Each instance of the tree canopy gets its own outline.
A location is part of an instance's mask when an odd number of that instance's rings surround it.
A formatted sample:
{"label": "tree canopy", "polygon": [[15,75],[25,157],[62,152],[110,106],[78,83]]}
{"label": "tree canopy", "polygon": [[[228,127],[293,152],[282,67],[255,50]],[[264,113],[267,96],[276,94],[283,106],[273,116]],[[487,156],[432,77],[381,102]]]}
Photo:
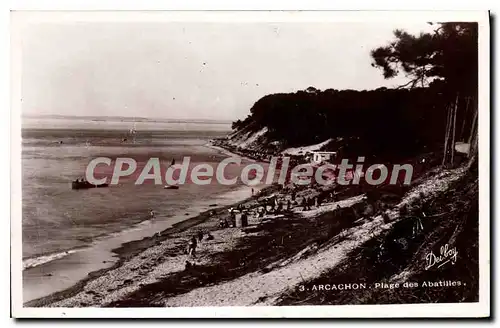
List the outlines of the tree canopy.
{"label": "tree canopy", "polygon": [[401,72],[411,79],[406,86],[413,87],[418,86],[422,87],[427,86],[431,83],[440,84],[445,92],[450,95],[458,92],[463,96],[475,96],[477,91],[478,57],[478,27],[477,23],[459,22],[438,23],[435,30],[431,33],[425,33],[415,36],[401,30],[394,31],[395,40],[384,46],[372,50],[371,54],[373,61],[372,66],[382,68],[385,79],[397,76]]}
{"label": "tree canopy", "polygon": [[476,23],[439,23],[433,33],[425,33],[415,36],[401,30],[394,31],[395,40],[371,51],[373,66],[382,69],[384,77],[389,79],[401,73],[410,78],[410,82],[396,89],[381,88],[367,91],[329,89],[322,91],[312,86],[294,93],[265,95],[253,105],[247,118],[233,123],[233,128],[256,130],[267,126],[270,139],[279,141],[286,146],[295,146],[318,143],[330,138],[340,142],[336,146],[363,155],[404,154],[415,153],[423,149],[437,148],[441,144],[448,116],[446,108],[456,103],[460,110],[455,110],[455,114],[463,124],[459,125],[457,140],[464,140],[469,133],[467,120],[474,121],[474,111],[468,109],[476,106],[469,100],[477,98],[477,53],[477,38],[478,28]]}

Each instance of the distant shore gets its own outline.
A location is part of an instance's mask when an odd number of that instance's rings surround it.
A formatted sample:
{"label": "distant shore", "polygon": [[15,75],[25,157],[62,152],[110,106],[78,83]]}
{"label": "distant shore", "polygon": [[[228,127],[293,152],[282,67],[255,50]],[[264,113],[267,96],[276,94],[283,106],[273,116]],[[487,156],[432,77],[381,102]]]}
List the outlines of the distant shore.
{"label": "distant shore", "polygon": [[136,117],[108,116],[85,116],[51,115],[24,114],[22,117],[24,119],[58,119],[89,120],[96,121],[119,122],[145,122],[168,123],[183,123],[187,122],[192,123],[197,123],[201,124],[205,123],[216,124],[223,124],[227,125],[231,124],[232,120],[201,119],[176,119],[170,118],[148,117]]}

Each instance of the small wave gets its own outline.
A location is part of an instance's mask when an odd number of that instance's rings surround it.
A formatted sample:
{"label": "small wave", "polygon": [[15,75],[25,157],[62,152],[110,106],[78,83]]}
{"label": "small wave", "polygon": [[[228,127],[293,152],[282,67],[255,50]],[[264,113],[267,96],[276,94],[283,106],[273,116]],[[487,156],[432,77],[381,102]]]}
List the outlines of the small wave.
{"label": "small wave", "polygon": [[33,258],[30,258],[23,260],[23,270],[36,267],[43,264],[65,257],[78,251],[79,250],[71,250],[67,251],[45,255]]}

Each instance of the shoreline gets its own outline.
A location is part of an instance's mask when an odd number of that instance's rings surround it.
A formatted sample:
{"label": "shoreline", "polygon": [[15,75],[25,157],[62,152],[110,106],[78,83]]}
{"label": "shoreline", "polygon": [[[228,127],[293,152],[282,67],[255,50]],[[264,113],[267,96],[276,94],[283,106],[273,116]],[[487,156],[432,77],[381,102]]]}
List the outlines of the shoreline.
{"label": "shoreline", "polygon": [[[342,278],[344,264],[352,260],[352,256],[366,245],[375,243],[373,251],[377,252],[378,235],[383,238],[394,231],[402,230],[397,226],[411,224],[411,220],[399,212],[403,206],[421,206],[421,192],[425,191],[428,202],[444,191],[464,173],[463,168],[453,171],[429,169],[417,177],[408,188],[400,186],[385,186],[376,190],[372,187],[344,186],[335,189],[337,195],[307,209],[301,207],[300,201],[289,209],[276,212],[272,210],[263,216],[255,215],[262,206],[268,208],[270,195],[274,195],[282,203],[294,193],[300,199],[317,197],[330,193],[334,189],[308,187],[298,188],[292,193],[275,185],[264,188],[260,193],[229,205],[207,210],[194,217],[182,221],[156,235],[125,243],[112,251],[120,258],[111,268],[94,272],[74,286],[64,291],[26,303],[25,306],[44,307],[143,307],[241,305],[278,305],[289,301],[287,297],[294,294],[295,285],[319,279],[328,271],[335,274],[327,279]],[[228,218],[227,209],[240,204],[250,211],[248,226],[237,228],[218,227],[219,219]],[[195,258],[185,253],[187,241],[201,231],[210,238],[200,239]],[[378,193],[379,197],[386,196],[382,204],[374,200],[372,191]],[[304,295],[294,296],[292,302],[302,304]],[[352,272],[349,279],[357,276]]]}
{"label": "shoreline", "polygon": [[[218,221],[219,217],[224,216],[229,208],[250,202],[256,198],[253,196],[231,204],[205,211],[194,217],[173,224],[172,227],[166,229],[155,235],[138,240],[126,242],[119,247],[112,250],[119,259],[110,267],[89,273],[88,276],[71,287],[61,291],[53,293],[47,296],[32,300],[24,303],[24,306],[31,307],[42,307],[49,306],[55,303],[63,301],[72,297],[83,291],[87,284],[109,272],[123,267],[126,263],[141,253],[162,243],[167,243],[178,238],[177,234],[193,234],[198,230],[199,226],[211,219]],[[275,187],[270,186],[260,190],[260,196],[265,196],[272,192]],[[214,211],[213,215],[209,214]]]}
{"label": "shoreline", "polygon": [[247,160],[251,162],[257,162],[258,160],[252,157],[247,154],[240,153],[235,150],[230,150],[227,148],[222,147],[224,146],[216,145],[214,144],[214,140],[210,140],[207,144],[203,145],[206,147],[223,153],[231,157],[239,157],[243,159]]}
{"label": "shoreline", "polygon": [[[71,297],[81,292],[86,284],[108,272],[121,267],[129,260],[141,252],[161,242],[163,242],[173,235],[188,231],[195,228],[210,219],[210,213],[215,213],[214,216],[219,216],[230,208],[251,201],[256,196],[251,196],[224,206],[216,206],[212,209],[205,210],[196,215],[177,222],[160,232],[160,237],[156,234],[139,239],[124,242],[118,247],[111,249],[111,252],[117,260],[111,266],[89,272],[85,278],[79,280],[73,285],[63,290],[54,292],[46,296],[40,297],[23,303],[26,307],[42,307]],[[224,153],[230,156],[241,156],[221,147],[213,146],[209,140],[204,146]],[[259,196],[265,196],[274,186],[264,186],[260,189],[255,187]],[[255,160],[245,156],[247,160],[255,161]]]}

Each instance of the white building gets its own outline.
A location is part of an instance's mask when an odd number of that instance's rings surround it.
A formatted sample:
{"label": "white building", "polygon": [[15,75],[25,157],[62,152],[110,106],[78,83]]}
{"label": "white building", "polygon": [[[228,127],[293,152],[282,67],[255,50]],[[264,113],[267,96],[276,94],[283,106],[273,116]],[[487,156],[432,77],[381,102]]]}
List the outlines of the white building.
{"label": "white building", "polygon": [[335,152],[318,151],[314,151],[312,152],[311,153],[312,157],[311,159],[312,163],[319,164],[323,163],[324,162],[328,162],[335,158],[337,153]]}

